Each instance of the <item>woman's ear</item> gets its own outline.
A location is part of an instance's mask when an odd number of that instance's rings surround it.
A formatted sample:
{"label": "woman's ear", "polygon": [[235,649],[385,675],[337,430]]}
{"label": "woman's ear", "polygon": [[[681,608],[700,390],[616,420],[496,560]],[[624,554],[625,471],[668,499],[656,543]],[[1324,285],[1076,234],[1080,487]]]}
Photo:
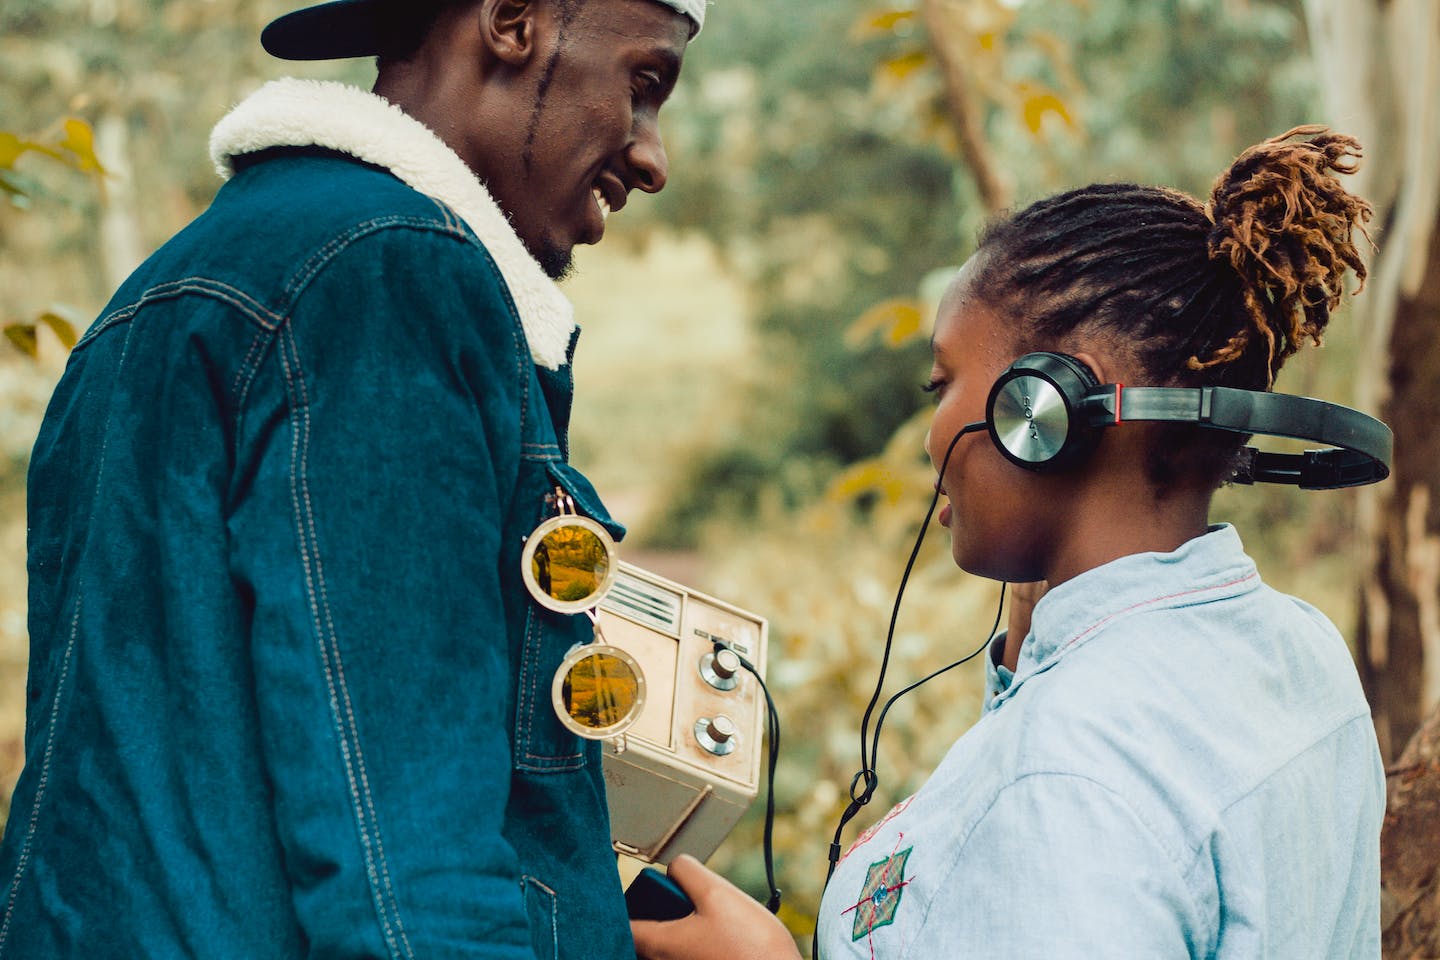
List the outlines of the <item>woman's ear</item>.
{"label": "woman's ear", "polygon": [[1088,351],[1070,353],[1074,358],[1084,364],[1095,376],[1097,383],[1104,384],[1115,382],[1116,364],[1109,362],[1100,354]]}
{"label": "woman's ear", "polygon": [[478,10],[478,23],[484,47],[496,60],[516,68],[523,67],[534,55],[536,43],[537,4],[532,0],[482,0]]}

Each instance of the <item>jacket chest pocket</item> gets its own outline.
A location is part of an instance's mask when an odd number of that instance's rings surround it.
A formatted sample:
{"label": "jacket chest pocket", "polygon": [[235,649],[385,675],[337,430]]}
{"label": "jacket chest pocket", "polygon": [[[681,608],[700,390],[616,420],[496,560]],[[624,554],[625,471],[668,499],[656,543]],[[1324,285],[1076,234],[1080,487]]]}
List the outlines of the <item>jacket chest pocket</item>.
{"label": "jacket chest pocket", "polygon": [[[585,613],[563,614],[544,608],[522,588],[525,604],[519,662],[514,738],[514,769],[530,772],[557,772],[577,769],[585,765],[585,741],[565,728],[557,717],[552,691],[555,674],[567,652],[576,645],[591,641],[594,627]],[[561,487],[573,500],[577,512],[601,524],[618,543],[626,529],[612,519],[588,480],[578,471],[560,459],[524,461],[526,489],[538,491],[533,501],[537,504],[531,531],[555,512],[553,507],[545,502],[545,495]]]}

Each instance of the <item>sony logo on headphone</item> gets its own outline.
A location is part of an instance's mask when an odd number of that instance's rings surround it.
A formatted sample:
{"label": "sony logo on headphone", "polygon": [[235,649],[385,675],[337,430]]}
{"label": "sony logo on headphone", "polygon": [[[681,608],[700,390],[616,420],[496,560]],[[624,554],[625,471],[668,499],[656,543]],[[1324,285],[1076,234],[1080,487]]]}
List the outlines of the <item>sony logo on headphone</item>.
{"label": "sony logo on headphone", "polygon": [[1031,397],[1027,394],[1022,394],[1023,414],[1027,421],[1030,437],[1035,440],[1039,440],[1038,428],[1034,420],[1034,415]]}

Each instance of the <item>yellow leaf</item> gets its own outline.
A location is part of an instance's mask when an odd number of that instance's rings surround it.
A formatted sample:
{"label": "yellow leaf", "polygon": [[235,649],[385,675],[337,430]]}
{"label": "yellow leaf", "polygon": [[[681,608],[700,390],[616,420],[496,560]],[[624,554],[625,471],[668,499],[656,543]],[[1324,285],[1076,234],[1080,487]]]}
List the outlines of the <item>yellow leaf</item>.
{"label": "yellow leaf", "polygon": [[1069,110],[1061,99],[1053,93],[1045,92],[1030,95],[1025,98],[1022,106],[1025,125],[1033,135],[1039,135],[1045,114],[1052,112],[1058,115],[1067,127],[1073,128],[1074,122]]}
{"label": "yellow leaf", "polygon": [[864,14],[852,27],[851,34],[856,40],[877,35],[893,33],[903,25],[908,25],[914,21],[915,10],[888,9]]}
{"label": "yellow leaf", "polygon": [[921,48],[882,61],[878,69],[880,79],[897,83],[902,82],[930,62],[930,54]]}
{"label": "yellow leaf", "polygon": [[37,330],[35,326],[28,324],[13,323],[6,325],[3,329],[4,334],[15,347],[32,358],[38,358],[38,345]]}
{"label": "yellow leaf", "polygon": [[75,118],[68,118],[63,124],[65,135],[58,145],[71,155],[70,162],[80,171],[90,173],[105,173],[95,151],[94,136],[92,128],[85,121]]}
{"label": "yellow leaf", "polygon": [[995,50],[998,43],[999,38],[997,33],[993,31],[983,31],[976,37],[977,45],[984,51],[991,52]]}
{"label": "yellow leaf", "polygon": [[29,145],[19,137],[12,133],[0,131],[0,169],[12,169],[17,159],[29,149]]}
{"label": "yellow leaf", "polygon": [[830,485],[826,493],[826,500],[833,503],[846,502],[868,493],[879,493],[887,502],[894,503],[904,495],[906,485],[881,461],[872,459],[859,462],[842,472]]}
{"label": "yellow leaf", "polygon": [[75,327],[71,322],[53,311],[47,311],[40,316],[38,322],[43,323],[51,329],[67,350],[73,348],[78,340],[78,335]]}
{"label": "yellow leaf", "polygon": [[891,347],[897,347],[923,334],[925,305],[920,300],[900,298],[885,301],[868,309],[845,333],[845,342],[851,346],[857,346],[874,334],[879,333],[884,343]]}

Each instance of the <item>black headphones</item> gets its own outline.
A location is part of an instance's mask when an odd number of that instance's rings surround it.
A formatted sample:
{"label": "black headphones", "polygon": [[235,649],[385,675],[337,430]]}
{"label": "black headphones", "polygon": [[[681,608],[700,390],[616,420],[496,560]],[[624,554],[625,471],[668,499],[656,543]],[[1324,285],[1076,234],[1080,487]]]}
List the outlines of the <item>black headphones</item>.
{"label": "black headphones", "polygon": [[1221,387],[1125,387],[1121,384],[1100,384],[1088,366],[1070,355],[1037,351],[1021,357],[1003,372],[992,388],[987,403],[987,426],[993,441],[1005,457],[1024,468],[1045,473],[1075,467],[1094,452],[1102,428],[1131,420],[1182,423],[1237,433],[1285,437],[1331,445],[1327,448],[1289,455],[1245,447],[1234,480],[1243,483],[1263,482],[1295,484],[1304,489],[1332,489],[1373,483],[1388,478],[1393,445],[1393,433],[1383,422],[1353,409],[1306,397]]}

